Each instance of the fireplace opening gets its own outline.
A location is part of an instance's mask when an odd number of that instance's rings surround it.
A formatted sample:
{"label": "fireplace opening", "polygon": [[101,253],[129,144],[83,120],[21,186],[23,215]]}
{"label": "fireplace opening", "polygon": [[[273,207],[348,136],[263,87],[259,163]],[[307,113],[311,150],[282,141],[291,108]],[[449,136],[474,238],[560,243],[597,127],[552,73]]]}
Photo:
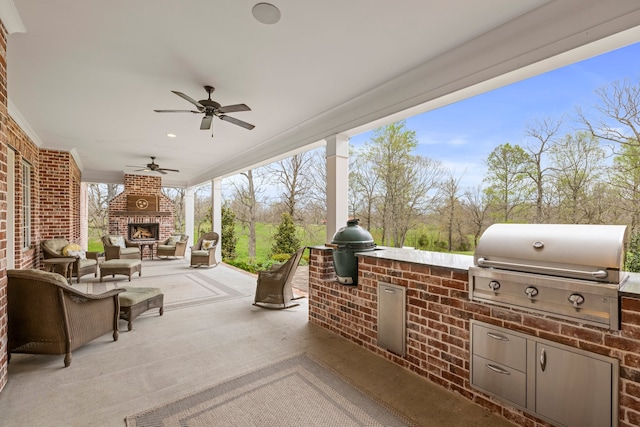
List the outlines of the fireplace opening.
{"label": "fireplace opening", "polygon": [[130,223],[128,226],[128,239],[132,241],[155,240],[159,240],[159,223],[141,223],[137,224]]}

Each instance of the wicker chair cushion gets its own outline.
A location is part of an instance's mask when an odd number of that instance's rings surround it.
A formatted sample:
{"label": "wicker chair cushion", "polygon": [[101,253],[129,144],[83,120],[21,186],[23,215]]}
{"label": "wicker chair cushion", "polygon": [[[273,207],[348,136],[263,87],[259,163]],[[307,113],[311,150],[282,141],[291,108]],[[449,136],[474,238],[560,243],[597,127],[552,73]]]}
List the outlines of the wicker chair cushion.
{"label": "wicker chair cushion", "polygon": [[77,260],[79,269],[80,269],[91,266],[98,264],[96,259],[90,259],[84,258],[86,259],[79,259],[78,262]]}
{"label": "wicker chair cushion", "polygon": [[129,247],[125,248],[121,248],[120,251],[120,255],[137,254],[139,253],[139,248],[137,247]]}
{"label": "wicker chair cushion", "polygon": [[209,251],[207,250],[194,250],[191,252],[192,256],[202,256],[206,257],[209,255]]}
{"label": "wicker chair cushion", "polygon": [[156,296],[162,293],[159,288],[142,287],[123,287],[125,290],[125,292],[119,294],[119,302],[122,307],[129,307]]}
{"label": "wicker chair cushion", "polygon": [[101,266],[102,269],[107,268],[111,268],[115,269],[120,268],[128,268],[142,263],[139,259],[112,259],[102,263]]}
{"label": "wicker chair cushion", "polygon": [[174,250],[175,248],[175,244],[173,245],[160,244],[156,246],[158,251],[164,251],[162,250],[169,251]]}

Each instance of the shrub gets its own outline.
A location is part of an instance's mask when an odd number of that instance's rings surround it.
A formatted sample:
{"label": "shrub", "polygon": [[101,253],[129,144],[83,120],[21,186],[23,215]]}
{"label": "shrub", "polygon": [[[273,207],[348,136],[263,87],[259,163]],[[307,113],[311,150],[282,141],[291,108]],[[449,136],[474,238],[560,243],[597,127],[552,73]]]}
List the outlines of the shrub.
{"label": "shrub", "polygon": [[292,254],[299,248],[301,244],[296,234],[296,229],[292,217],[287,213],[282,213],[281,222],[276,231],[274,238],[274,243],[271,250],[272,254]]}

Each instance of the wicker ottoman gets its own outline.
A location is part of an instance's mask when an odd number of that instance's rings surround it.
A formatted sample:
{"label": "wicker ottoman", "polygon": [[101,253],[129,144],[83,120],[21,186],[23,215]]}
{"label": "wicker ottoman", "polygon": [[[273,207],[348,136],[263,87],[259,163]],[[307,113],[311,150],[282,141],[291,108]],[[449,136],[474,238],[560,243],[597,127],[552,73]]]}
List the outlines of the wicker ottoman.
{"label": "wicker ottoman", "polygon": [[130,282],[132,274],[137,271],[141,277],[141,270],[142,264],[139,259],[113,259],[103,262],[100,266],[100,281],[102,282],[103,276],[112,275],[114,278],[116,274],[128,275]]}
{"label": "wicker ottoman", "polygon": [[119,318],[128,321],[128,330],[132,331],[132,323],[134,319],[144,312],[152,308],[159,308],[159,315],[163,316],[163,295],[159,288],[139,287],[121,287],[126,290],[118,295],[120,306]]}

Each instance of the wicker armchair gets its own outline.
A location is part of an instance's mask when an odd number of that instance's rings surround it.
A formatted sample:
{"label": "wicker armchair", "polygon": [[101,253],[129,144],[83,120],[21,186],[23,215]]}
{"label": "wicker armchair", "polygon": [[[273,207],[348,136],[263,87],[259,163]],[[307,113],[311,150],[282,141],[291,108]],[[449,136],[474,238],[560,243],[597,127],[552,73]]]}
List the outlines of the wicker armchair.
{"label": "wicker armchair", "polygon": [[50,354],[55,355],[65,354],[64,363],[65,367],[70,366],[73,350],[99,337],[111,332],[115,342],[118,338],[119,299],[117,295],[125,289],[116,289],[100,294],[85,294],[72,288],[60,274],[28,269],[26,270],[8,270],[7,302],[8,314],[8,353]]}
{"label": "wicker armchair", "polygon": [[[102,237],[102,241],[105,253],[105,260],[116,259],[141,259],[141,251],[139,245],[119,235],[106,235]],[[124,243],[124,247],[115,244],[114,242],[121,238]]]}
{"label": "wicker armchair", "polygon": [[185,255],[187,245],[189,236],[183,234],[179,234],[170,237],[166,240],[158,244],[156,250],[156,255],[159,257],[184,257]]}
{"label": "wicker armchair", "polygon": [[41,241],[41,248],[44,259],[59,258],[74,258],[75,260],[71,266],[71,276],[77,278],[77,282],[79,283],[82,276],[93,273],[95,278],[97,276],[98,260],[98,252],[86,252],[86,259],[76,256],[65,255],[63,251],[65,247],[69,246],[71,244],[67,239],[57,238],[55,239],[49,239]]}
{"label": "wicker armchair", "polygon": [[279,265],[274,265],[271,270],[259,271],[258,275],[256,291],[253,305],[264,308],[275,309],[283,309],[293,307],[299,305],[298,303],[291,304],[292,300],[303,298],[294,296],[292,288],[293,278],[297,267],[304,251],[306,247],[302,247],[292,255],[286,263]]}
{"label": "wicker armchair", "polygon": [[201,266],[216,266],[218,263],[215,257],[215,253],[219,240],[219,235],[215,232],[210,232],[208,233],[204,233],[195,245],[191,247],[191,259],[190,266],[194,267]]}

